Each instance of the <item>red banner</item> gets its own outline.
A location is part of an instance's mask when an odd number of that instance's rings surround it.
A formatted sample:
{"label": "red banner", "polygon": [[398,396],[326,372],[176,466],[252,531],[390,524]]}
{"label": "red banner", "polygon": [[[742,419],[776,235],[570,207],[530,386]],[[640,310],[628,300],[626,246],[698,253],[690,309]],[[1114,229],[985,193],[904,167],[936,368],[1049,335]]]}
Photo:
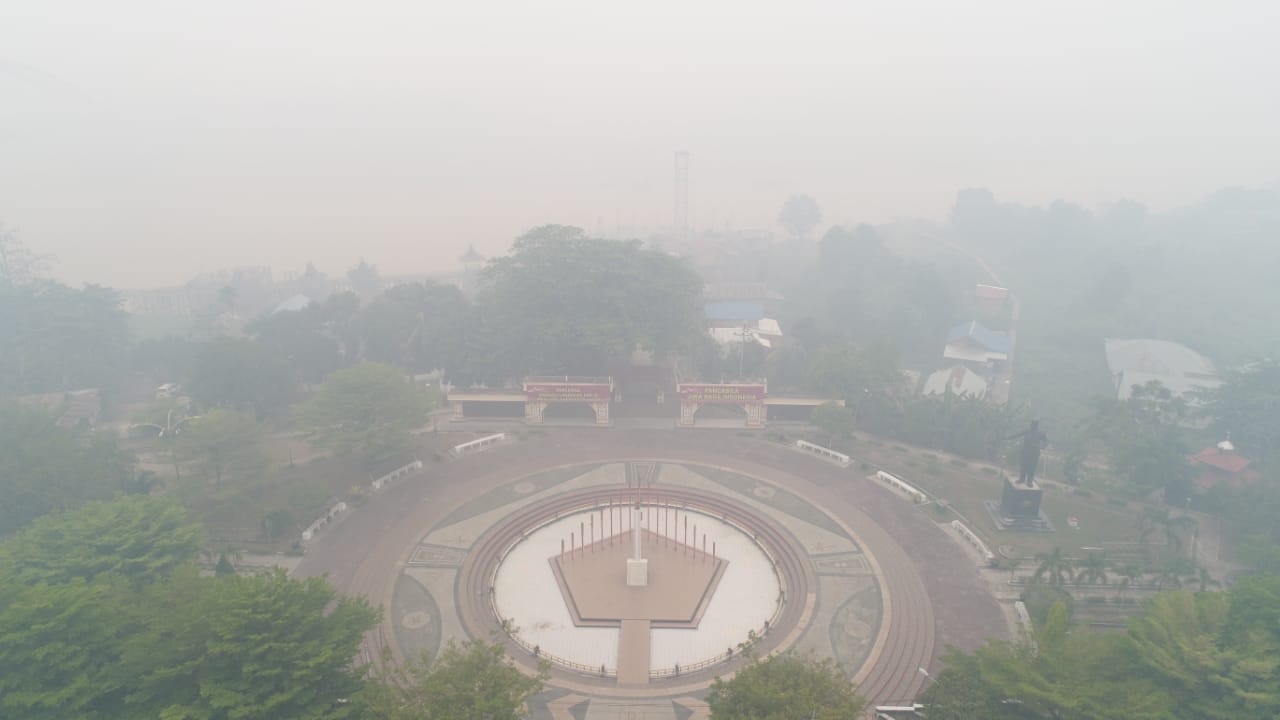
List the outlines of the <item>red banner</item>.
{"label": "red banner", "polygon": [[611,399],[612,389],[609,383],[563,383],[541,382],[525,382],[525,391],[529,402],[607,402]]}
{"label": "red banner", "polygon": [[725,404],[762,403],[766,395],[766,386],[762,384],[682,384],[678,385],[678,391],[681,401],[699,404]]}

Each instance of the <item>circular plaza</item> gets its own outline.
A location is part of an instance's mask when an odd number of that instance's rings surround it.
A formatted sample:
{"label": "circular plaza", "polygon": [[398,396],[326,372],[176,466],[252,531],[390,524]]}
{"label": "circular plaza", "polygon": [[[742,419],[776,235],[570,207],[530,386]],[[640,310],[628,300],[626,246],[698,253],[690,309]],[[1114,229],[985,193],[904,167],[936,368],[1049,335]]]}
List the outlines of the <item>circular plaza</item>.
{"label": "circular plaza", "polygon": [[362,593],[386,609],[384,623],[365,645],[371,659],[388,651],[400,659],[433,658],[447,642],[499,638],[517,665],[533,673],[541,663],[550,667],[548,687],[532,708],[535,717],[568,718],[598,706],[652,707],[663,718],[671,707],[696,707],[713,679],[730,675],[751,656],[789,650],[835,659],[872,702],[890,703],[914,698],[943,643],[972,646],[1005,626],[999,609],[979,581],[973,561],[924,514],[856,472],[761,440],[718,433],[562,429],[439,464],[380,495],[322,539],[301,567],[305,574],[326,572],[341,591]]}

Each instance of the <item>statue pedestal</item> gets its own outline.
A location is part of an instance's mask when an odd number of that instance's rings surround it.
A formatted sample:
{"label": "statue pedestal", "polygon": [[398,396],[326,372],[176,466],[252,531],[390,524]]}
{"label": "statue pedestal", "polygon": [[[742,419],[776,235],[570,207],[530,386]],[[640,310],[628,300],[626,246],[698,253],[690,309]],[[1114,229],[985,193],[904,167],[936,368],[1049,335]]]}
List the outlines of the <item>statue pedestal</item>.
{"label": "statue pedestal", "polygon": [[635,559],[633,558],[626,561],[626,585],[632,587],[643,587],[648,585],[648,559]]}
{"label": "statue pedestal", "polygon": [[1040,508],[1043,490],[1034,483],[1030,486],[1020,484],[1012,478],[1005,477],[1000,506],[1001,515],[1012,518],[1038,518],[1040,514]]}
{"label": "statue pedestal", "polygon": [[1020,484],[1013,478],[1005,477],[1003,481],[1003,487],[1000,501],[988,500],[984,504],[993,523],[998,529],[1028,532],[1053,532],[1054,528],[1049,520],[1041,510],[1042,488],[1035,484],[1028,486]]}

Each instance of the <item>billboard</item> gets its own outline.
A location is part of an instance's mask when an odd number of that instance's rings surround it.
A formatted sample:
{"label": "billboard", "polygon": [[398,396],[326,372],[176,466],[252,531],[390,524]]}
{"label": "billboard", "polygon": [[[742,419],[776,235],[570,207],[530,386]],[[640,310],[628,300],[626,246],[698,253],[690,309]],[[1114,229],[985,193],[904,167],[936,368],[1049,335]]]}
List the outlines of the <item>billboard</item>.
{"label": "billboard", "polygon": [[678,385],[678,392],[682,403],[691,403],[700,405],[711,404],[729,404],[762,403],[766,395],[766,385],[762,383],[758,384],[683,384]]}
{"label": "billboard", "polygon": [[611,383],[564,383],[539,381],[525,383],[525,391],[529,402],[607,402],[611,399],[612,387]]}

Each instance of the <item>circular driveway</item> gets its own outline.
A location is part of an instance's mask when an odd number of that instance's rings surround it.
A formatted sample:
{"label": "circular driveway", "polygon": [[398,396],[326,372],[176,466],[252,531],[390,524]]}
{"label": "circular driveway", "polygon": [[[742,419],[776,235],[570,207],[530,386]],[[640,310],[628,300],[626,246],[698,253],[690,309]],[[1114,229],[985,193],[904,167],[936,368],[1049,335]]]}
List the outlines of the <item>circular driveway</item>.
{"label": "circular driveway", "polygon": [[[369,637],[371,655],[377,657],[381,644],[390,644],[395,654],[432,654],[443,638],[462,634],[439,621],[449,614],[431,606],[457,600],[438,589],[419,605],[404,604],[398,619],[391,610],[402,591],[396,583],[424,551],[430,561],[462,563],[466,549],[451,557],[450,543],[423,546],[428,529],[447,526],[480,498],[499,490],[527,496],[537,490],[526,479],[561,468],[636,461],[718,469],[759,482],[738,491],[762,503],[780,504],[779,494],[795,495],[834,518],[855,544],[878,583],[879,613],[874,617],[838,604],[843,596],[819,591],[805,603],[807,619],[823,618],[807,636],[802,622],[785,644],[827,651],[839,657],[841,628],[862,629],[873,621],[874,642],[853,679],[872,703],[906,702],[916,697],[926,679],[920,668],[928,669],[947,643],[970,650],[989,637],[1006,636],[1007,627],[996,602],[983,587],[973,560],[922,511],[868,479],[856,467],[841,468],[780,445],[722,430],[679,430],[548,428],[517,442],[453,461],[427,464],[425,471],[386,489],[316,540],[295,572],[300,576],[326,574],[340,592],[366,595],[374,605],[388,609],[383,625]],[[640,691],[556,673],[549,684],[574,698],[673,697],[699,693],[706,683],[656,683]],[[815,574],[837,586],[851,577],[836,548],[808,547]],[[395,641],[397,624],[430,639],[426,646],[401,648]]]}

